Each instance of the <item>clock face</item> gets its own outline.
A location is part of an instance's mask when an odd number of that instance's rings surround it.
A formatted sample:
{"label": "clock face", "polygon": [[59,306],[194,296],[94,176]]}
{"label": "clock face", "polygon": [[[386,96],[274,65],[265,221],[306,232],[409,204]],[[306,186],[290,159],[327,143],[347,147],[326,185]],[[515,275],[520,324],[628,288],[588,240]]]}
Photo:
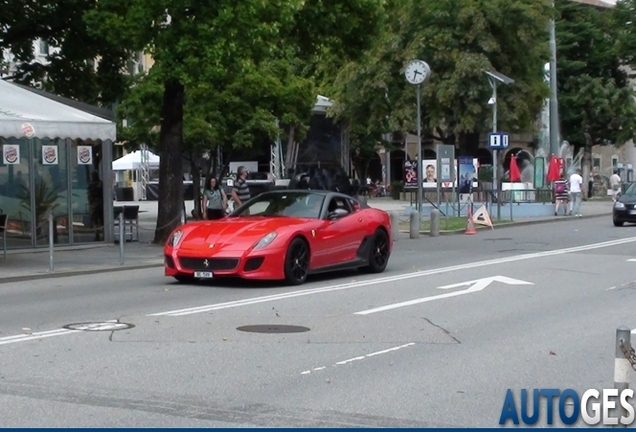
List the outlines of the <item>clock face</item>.
{"label": "clock face", "polygon": [[408,82],[412,84],[420,84],[425,81],[428,77],[430,70],[429,66],[424,62],[420,60],[412,60],[407,66],[405,72],[405,76]]}

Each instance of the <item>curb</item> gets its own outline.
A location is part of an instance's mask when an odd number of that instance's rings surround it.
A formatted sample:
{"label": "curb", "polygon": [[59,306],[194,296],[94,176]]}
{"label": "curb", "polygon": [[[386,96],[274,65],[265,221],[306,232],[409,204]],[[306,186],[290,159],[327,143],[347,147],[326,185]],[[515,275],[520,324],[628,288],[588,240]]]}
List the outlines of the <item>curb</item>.
{"label": "curb", "polygon": [[83,270],[75,270],[40,274],[24,276],[16,276],[0,278],[0,284],[36,280],[55,278],[70,277],[103,273],[133,270],[164,267],[164,263],[150,264],[112,267],[99,269]]}
{"label": "curb", "polygon": [[[548,219],[528,221],[513,222],[500,225],[495,225],[495,230],[512,227],[520,226],[535,225],[549,223],[564,222],[572,219],[572,217],[564,217],[551,220],[553,219]],[[459,229],[461,230],[441,231],[439,232],[440,236],[446,236],[451,235],[464,234],[465,229]],[[601,214],[586,216],[579,218],[575,218],[576,220],[585,219],[590,219],[611,216],[611,212],[610,214]],[[490,229],[489,227],[481,226],[475,226],[477,231]],[[410,234],[410,230],[400,230],[400,233]],[[420,231],[420,235],[426,234],[430,234],[430,231]]]}

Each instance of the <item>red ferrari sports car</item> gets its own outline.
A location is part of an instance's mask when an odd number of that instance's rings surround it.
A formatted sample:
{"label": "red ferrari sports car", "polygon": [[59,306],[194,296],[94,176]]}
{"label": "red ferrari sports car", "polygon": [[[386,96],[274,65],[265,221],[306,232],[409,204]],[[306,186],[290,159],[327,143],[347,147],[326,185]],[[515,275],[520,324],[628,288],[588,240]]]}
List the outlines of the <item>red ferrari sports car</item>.
{"label": "red ferrari sports car", "polygon": [[371,207],[347,195],[330,191],[310,190],[280,190],[262,193],[240,206],[223,219],[212,221],[198,221],[182,225],[171,234],[164,248],[165,262],[165,274],[182,282],[229,276],[251,279],[268,280],[283,280],[292,285],[303,284],[309,274],[351,268],[356,268],[373,273],[383,272],[387,266],[393,245],[389,215],[385,212]]}

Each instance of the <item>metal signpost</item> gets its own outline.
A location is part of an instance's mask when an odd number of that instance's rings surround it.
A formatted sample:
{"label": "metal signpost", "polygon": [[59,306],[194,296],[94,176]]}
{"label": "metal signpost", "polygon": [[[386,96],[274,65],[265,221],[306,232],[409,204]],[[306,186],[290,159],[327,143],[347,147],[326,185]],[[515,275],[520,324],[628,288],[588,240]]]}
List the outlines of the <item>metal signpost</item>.
{"label": "metal signpost", "polygon": [[497,132],[488,134],[488,146],[493,152],[493,182],[495,187],[497,200],[497,219],[501,221],[501,204],[499,182],[498,174],[499,168],[499,150],[507,148],[509,145],[509,138],[508,134]]}
{"label": "metal signpost", "polygon": [[425,61],[415,59],[409,62],[406,68],[405,73],[406,80],[411,84],[416,85],[417,113],[417,130],[418,142],[417,165],[416,176],[418,183],[417,204],[418,215],[418,220],[421,224],[423,178],[422,153],[421,130],[421,109],[420,105],[421,89],[421,84],[429,78],[430,74],[430,67]]}
{"label": "metal signpost", "polygon": [[498,133],[497,126],[497,87],[498,83],[511,84],[515,82],[514,80],[500,73],[493,71],[488,71],[482,70],[488,77],[493,91],[492,96],[488,102],[493,108],[493,126],[492,133],[489,137],[489,147],[493,148],[493,182],[496,190],[497,208],[497,219],[500,220],[501,205],[499,181],[499,155],[497,150],[502,147],[502,141],[499,142],[495,149],[491,145],[490,136]]}

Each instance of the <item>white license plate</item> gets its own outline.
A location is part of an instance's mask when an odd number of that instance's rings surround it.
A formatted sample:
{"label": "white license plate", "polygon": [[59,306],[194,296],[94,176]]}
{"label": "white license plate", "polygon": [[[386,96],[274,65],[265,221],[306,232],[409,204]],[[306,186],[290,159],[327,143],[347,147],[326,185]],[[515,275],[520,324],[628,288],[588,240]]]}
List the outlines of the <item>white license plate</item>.
{"label": "white license plate", "polygon": [[194,277],[199,278],[213,278],[213,273],[211,272],[196,271],[194,274]]}
{"label": "white license plate", "polygon": [[630,210],[629,213],[631,215],[636,215],[636,210]]}

